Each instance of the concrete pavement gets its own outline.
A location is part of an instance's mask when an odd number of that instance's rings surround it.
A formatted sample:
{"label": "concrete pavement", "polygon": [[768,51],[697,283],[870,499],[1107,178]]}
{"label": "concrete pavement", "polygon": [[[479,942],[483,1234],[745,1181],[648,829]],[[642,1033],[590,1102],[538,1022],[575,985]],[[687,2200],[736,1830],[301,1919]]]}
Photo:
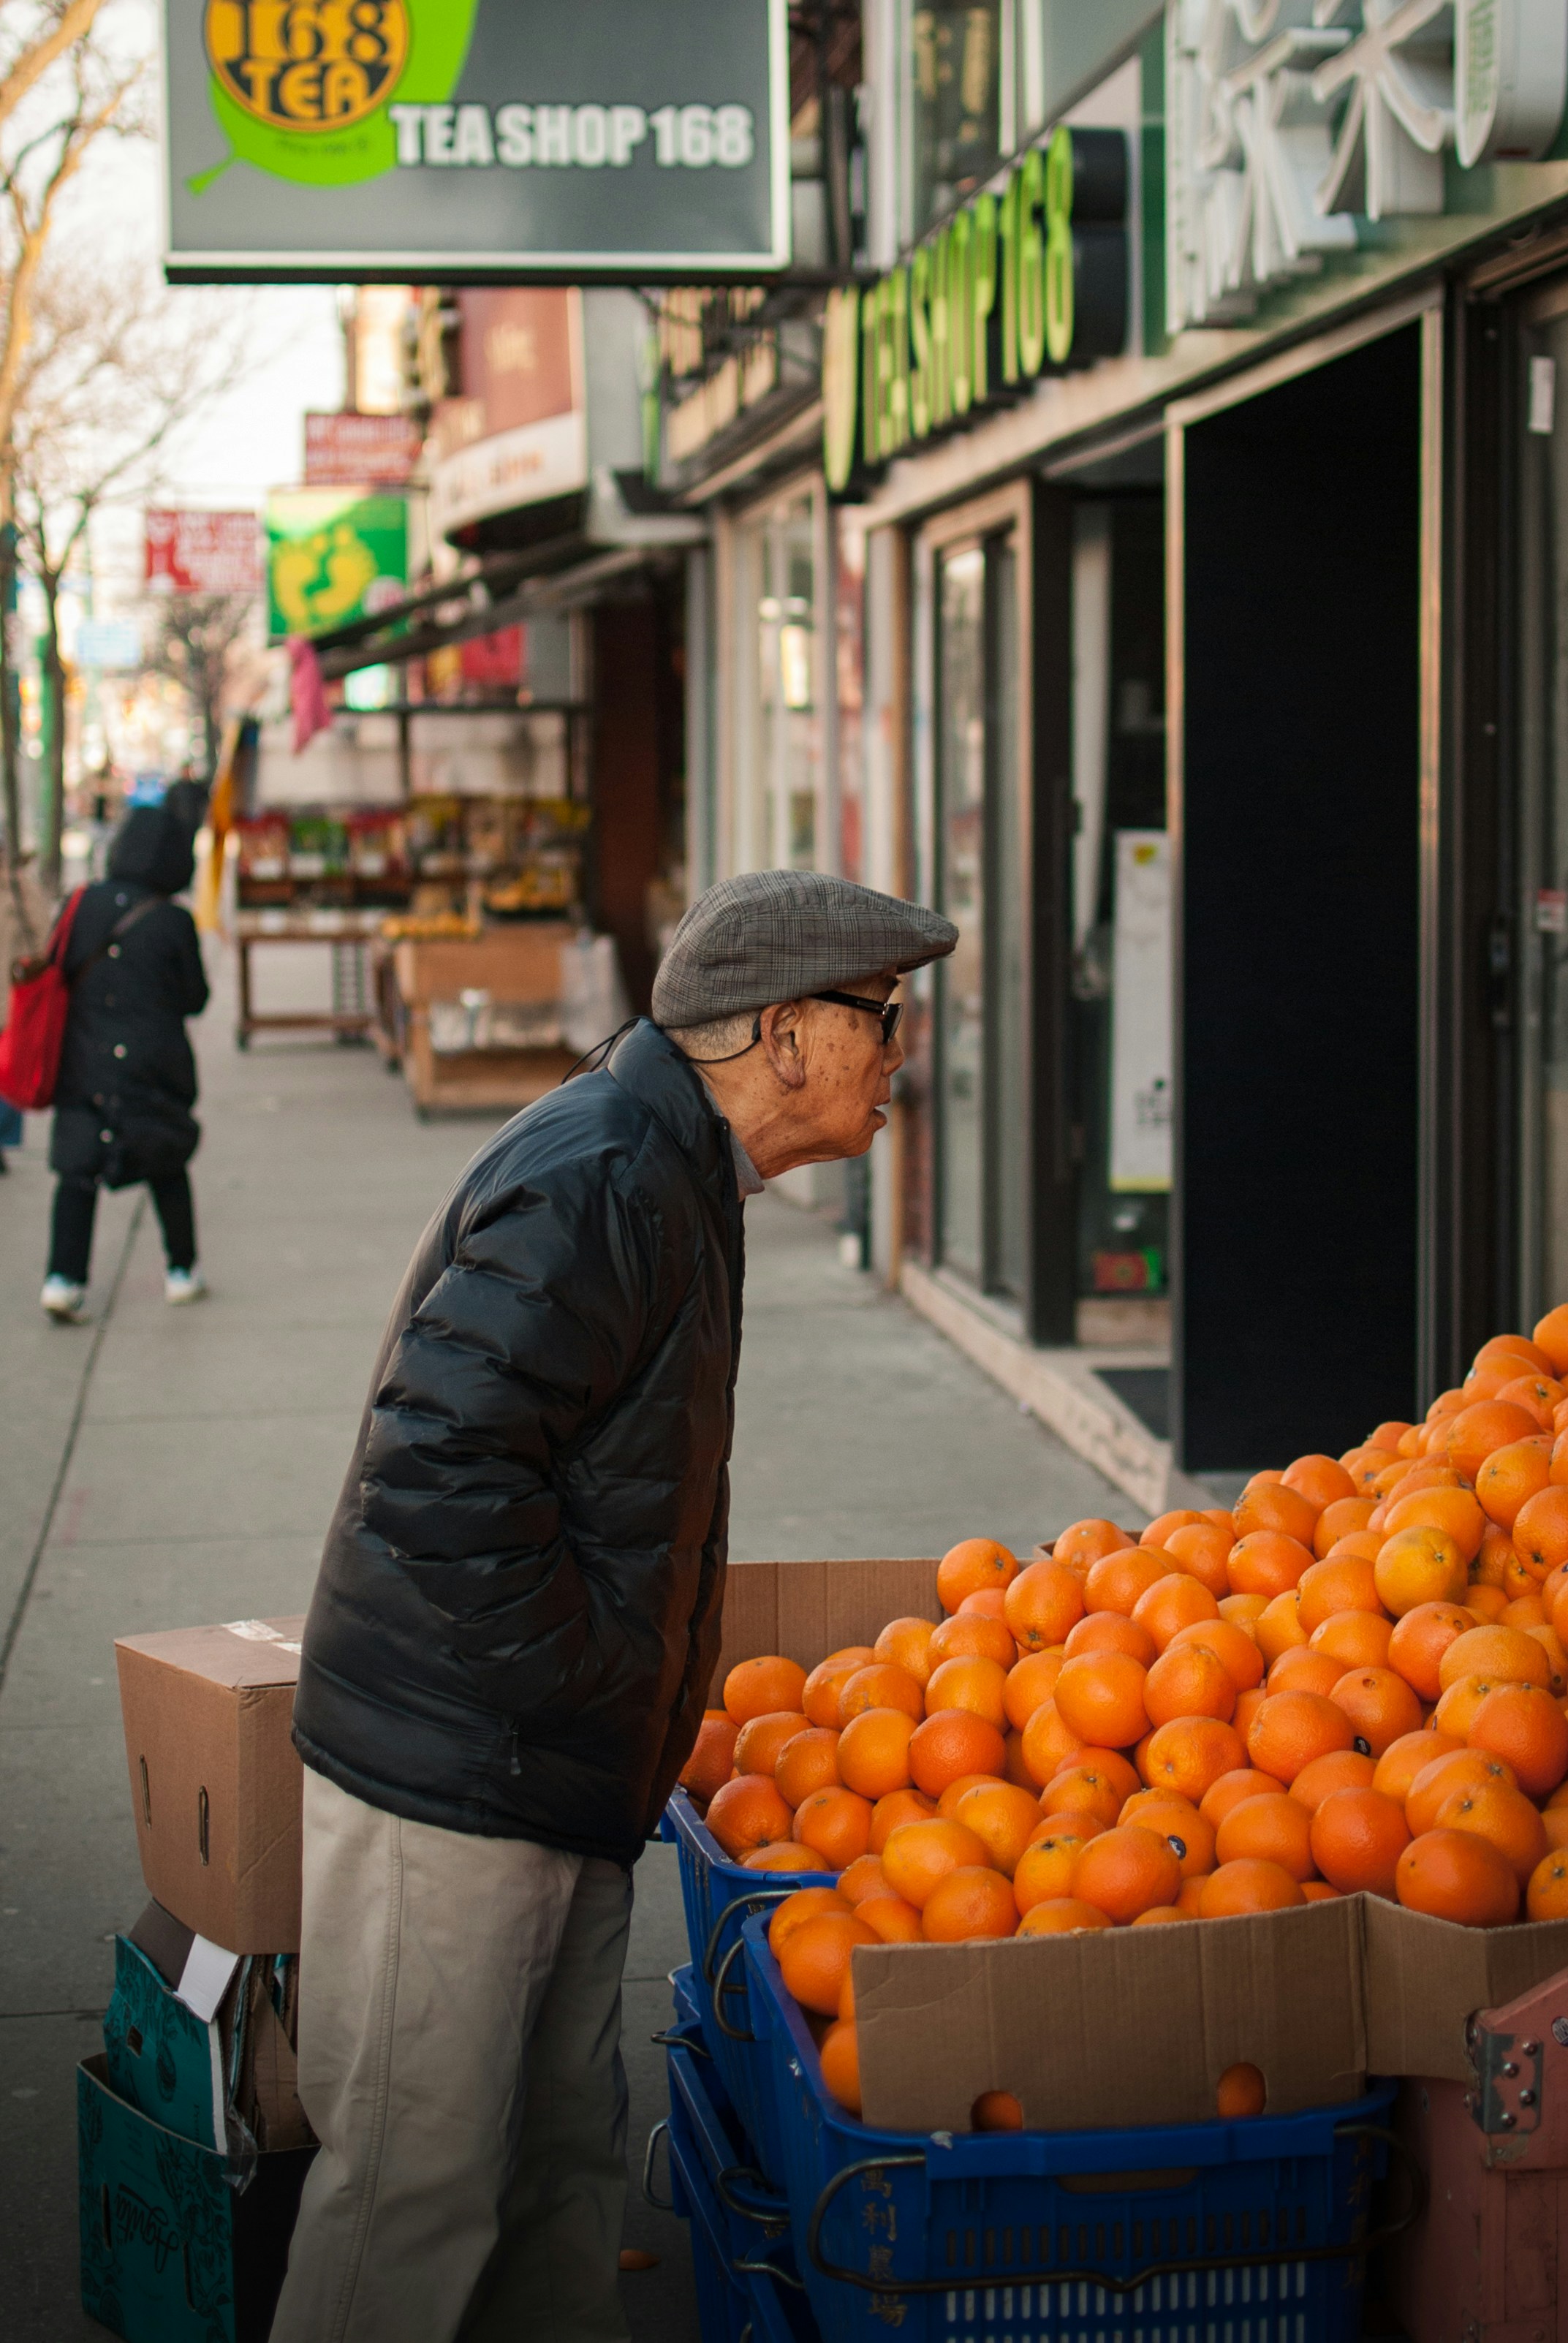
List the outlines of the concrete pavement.
{"label": "concrete pavement", "polygon": [[[145,1902],[128,1806],[112,1647],[116,1634],[304,1609],[363,1401],[366,1377],[388,1303],[424,1220],[487,1130],[482,1121],[417,1122],[402,1087],[367,1051],[282,1043],[234,1051],[226,965],[199,1035],[206,1138],[195,1168],[201,1252],[213,1296],[184,1312],[164,1306],[156,1223],[137,1194],[102,1200],[88,1327],[56,1329],[38,1312],[49,1193],[42,1117],[0,1188],[0,2331],[13,2343],[58,2343],[103,2334],[77,2308],[74,2066],[95,2046],[112,1975],[112,1936]],[[833,1232],[779,1202],[751,1205],[745,1345],[739,1393],[732,1551],[758,1558],[939,1553],[961,1534],[984,1532],[1019,1547],[1086,1511],[1136,1520],[1132,1507],[896,1299],[839,1262]],[[668,2017],[668,1971],[686,1956],[673,1850],[656,1847],[640,1863],[625,2019],[634,2164],[664,2102],[661,2055],[648,2039]],[[624,2282],[636,2343],[690,2338],[697,2325],[683,2225],[644,2206],[633,2181],[627,2239],[659,2255],[658,2268]]]}

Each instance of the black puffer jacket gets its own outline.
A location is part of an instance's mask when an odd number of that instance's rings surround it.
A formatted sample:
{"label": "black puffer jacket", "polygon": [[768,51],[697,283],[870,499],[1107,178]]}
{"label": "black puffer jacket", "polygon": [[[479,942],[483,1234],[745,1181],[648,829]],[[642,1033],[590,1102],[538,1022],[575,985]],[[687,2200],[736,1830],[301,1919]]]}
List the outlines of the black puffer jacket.
{"label": "black puffer jacket", "polygon": [[741,1209],[728,1131],[689,1063],[657,1027],[643,1021],[618,1043],[603,1069],[580,1075],[518,1116],[476,1157],[426,1230],[392,1312],[354,1456],[329,1533],[304,1639],[294,1737],[307,1764],[383,1811],[480,1835],[514,1836],[629,1864],[650,1832],[694,1742],[719,1641],[743,1265]]}
{"label": "black puffer jacket", "polygon": [[[103,1178],[111,1188],[167,1176],[184,1166],[196,1146],[200,1130],[190,1111],[196,1096],[196,1074],[184,1021],[205,1008],[208,995],[197,934],[189,912],[168,899],[190,884],[193,865],[190,831],[162,808],[146,807],[129,812],[111,845],[107,880],[86,888],[74,920],[65,966],[73,988],[58,1077],[50,1158],[53,1170],[70,1178]],[[111,946],[112,930],[143,902],[153,905]]]}

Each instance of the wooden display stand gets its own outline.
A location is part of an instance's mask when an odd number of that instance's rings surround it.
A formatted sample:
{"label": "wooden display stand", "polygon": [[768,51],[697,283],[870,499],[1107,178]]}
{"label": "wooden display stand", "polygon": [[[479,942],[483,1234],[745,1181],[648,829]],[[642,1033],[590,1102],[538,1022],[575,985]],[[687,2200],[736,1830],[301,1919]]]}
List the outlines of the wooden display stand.
{"label": "wooden display stand", "polygon": [[[246,1050],[253,1034],[272,1031],[327,1031],[341,1039],[365,1037],[375,1030],[375,1010],[367,986],[366,954],[383,913],[344,910],[286,912],[246,910],[236,913],[234,925],[238,981],[237,1048]],[[253,1005],[252,950],[262,945],[329,944],[333,950],[333,1008],[322,1011],[257,1011]]]}
{"label": "wooden display stand", "polygon": [[480,1049],[438,1053],[432,1045],[429,1011],[433,1003],[456,1002],[465,991],[483,991],[497,1005],[549,1004],[560,999],[560,951],[576,932],[572,922],[550,920],[490,928],[475,938],[399,939],[393,950],[393,968],[401,1011],[403,1069],[419,1116],[439,1110],[519,1109],[558,1085],[575,1062],[575,1054],[565,1047]]}

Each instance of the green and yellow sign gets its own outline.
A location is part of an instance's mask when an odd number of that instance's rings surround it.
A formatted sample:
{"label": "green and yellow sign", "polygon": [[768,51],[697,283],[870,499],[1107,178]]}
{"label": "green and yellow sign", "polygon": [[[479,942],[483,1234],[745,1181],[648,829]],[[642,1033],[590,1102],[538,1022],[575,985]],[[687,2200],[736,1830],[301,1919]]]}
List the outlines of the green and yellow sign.
{"label": "green and yellow sign", "polygon": [[276,491],[268,499],[266,517],[269,633],[274,639],[323,632],[395,604],[407,590],[407,504],[400,496],[367,496],[354,489],[315,488]]}
{"label": "green and yellow sign", "polygon": [[873,286],[837,289],[829,298],[823,342],[824,466],[829,493],[850,495],[874,472],[911,446],[960,425],[974,412],[1017,397],[1036,377],[1120,354],[1125,345],[1128,306],[1127,148],[1123,132],[1061,126],[1019,162],[1000,193],[984,192]]}

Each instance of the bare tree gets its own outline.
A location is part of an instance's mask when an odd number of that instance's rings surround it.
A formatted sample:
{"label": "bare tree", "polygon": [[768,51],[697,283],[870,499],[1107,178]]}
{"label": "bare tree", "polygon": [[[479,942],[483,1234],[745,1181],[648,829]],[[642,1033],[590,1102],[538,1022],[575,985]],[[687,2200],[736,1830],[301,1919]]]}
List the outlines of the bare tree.
{"label": "bare tree", "polygon": [[181,685],[202,728],[204,749],[204,779],[210,782],[216,775],[222,733],[224,699],[235,649],[246,635],[256,603],[253,595],[212,593],[171,597],[157,605],[156,638],[146,662],[153,671],[168,676]]}

